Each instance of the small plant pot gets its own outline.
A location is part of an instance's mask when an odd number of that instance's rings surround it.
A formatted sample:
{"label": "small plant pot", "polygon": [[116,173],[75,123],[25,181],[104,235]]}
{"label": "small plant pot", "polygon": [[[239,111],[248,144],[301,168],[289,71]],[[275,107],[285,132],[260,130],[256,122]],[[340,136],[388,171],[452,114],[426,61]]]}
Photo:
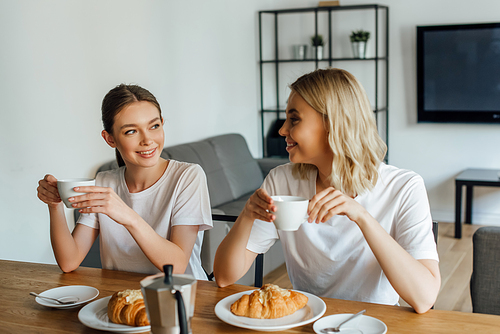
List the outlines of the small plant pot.
{"label": "small plant pot", "polygon": [[352,47],[352,51],[354,58],[358,58],[365,59],[366,57],[366,43],[368,42],[352,42],[351,45]]}
{"label": "small plant pot", "polygon": [[356,58],[365,59],[366,57],[366,46],[367,42],[365,41],[363,42],[351,42],[352,49],[353,53],[353,57]]}
{"label": "small plant pot", "polygon": [[312,59],[316,59],[321,60],[323,59],[323,50],[324,50],[323,46],[313,46],[312,49],[313,53],[312,55]]}

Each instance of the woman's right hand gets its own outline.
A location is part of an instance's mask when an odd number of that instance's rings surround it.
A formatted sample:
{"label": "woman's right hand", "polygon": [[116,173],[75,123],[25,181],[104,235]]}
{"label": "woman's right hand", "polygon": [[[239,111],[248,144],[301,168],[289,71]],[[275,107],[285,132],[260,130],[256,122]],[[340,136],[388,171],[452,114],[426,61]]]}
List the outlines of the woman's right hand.
{"label": "woman's right hand", "polygon": [[37,189],[39,199],[46,204],[50,206],[56,206],[63,201],[60,198],[57,186],[57,179],[53,176],[47,173],[43,179],[39,181],[39,185]]}
{"label": "woman's right hand", "polygon": [[275,219],[275,215],[273,214],[277,209],[274,204],[273,200],[264,189],[258,188],[251,196],[247,201],[243,210],[242,213],[245,217],[251,218],[253,222],[253,220],[257,219],[269,222],[271,222]]}

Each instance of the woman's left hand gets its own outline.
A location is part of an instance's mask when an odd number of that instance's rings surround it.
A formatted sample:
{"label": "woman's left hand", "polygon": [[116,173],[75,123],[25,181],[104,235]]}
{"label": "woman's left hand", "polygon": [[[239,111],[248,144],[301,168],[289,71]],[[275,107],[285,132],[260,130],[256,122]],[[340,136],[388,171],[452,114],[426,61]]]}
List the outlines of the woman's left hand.
{"label": "woman's left hand", "polygon": [[362,206],[352,198],[346,195],[340,191],[332,187],[328,187],[313,196],[309,203],[308,209],[309,217],[308,222],[313,222],[316,218],[316,223],[320,223],[325,222],[335,215],[345,215],[351,220],[357,223],[367,212],[363,206]]}
{"label": "woman's left hand", "polygon": [[83,187],[77,187],[73,189],[77,192],[87,193],[80,196],[75,196],[69,199],[73,207],[79,210],[80,213],[101,213],[105,214],[117,222],[123,225],[128,225],[130,218],[135,216],[131,213],[135,213],[128,205],[124,203],[122,199],[116,194],[112,188],[95,186],[87,186]]}

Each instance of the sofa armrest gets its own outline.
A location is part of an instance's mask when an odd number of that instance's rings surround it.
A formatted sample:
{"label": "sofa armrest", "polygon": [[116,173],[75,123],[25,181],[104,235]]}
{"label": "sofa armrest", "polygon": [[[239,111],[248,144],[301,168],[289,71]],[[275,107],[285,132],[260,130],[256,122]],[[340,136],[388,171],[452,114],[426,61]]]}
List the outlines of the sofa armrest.
{"label": "sofa armrest", "polygon": [[270,171],[271,170],[276,167],[280,165],[285,164],[290,162],[288,158],[263,158],[261,159],[256,159],[257,162],[262,171],[264,178],[265,178]]}

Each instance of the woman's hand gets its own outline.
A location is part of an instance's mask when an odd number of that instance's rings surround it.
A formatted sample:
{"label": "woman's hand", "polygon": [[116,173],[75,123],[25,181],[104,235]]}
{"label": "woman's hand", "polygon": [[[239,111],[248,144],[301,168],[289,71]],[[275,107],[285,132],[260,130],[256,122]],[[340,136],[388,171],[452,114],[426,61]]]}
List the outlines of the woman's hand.
{"label": "woman's hand", "polygon": [[272,199],[264,189],[258,188],[247,201],[241,215],[251,219],[252,221],[256,219],[271,222],[275,219],[275,215],[272,214],[273,211],[274,213],[277,209]]}
{"label": "woman's hand", "polygon": [[361,205],[352,198],[346,195],[332,187],[328,187],[315,195],[310,201],[308,208],[309,217],[308,222],[313,222],[316,218],[316,223],[325,222],[335,215],[345,215],[351,220],[359,224],[361,218],[369,213]]}
{"label": "woman's hand", "polygon": [[50,206],[54,207],[63,202],[62,201],[59,195],[57,184],[57,179],[53,176],[47,173],[43,179],[39,181],[39,185],[37,188],[37,194],[39,199],[46,204]]}
{"label": "woman's hand", "polygon": [[80,187],[75,187],[73,191],[87,193],[79,196],[70,197],[69,200],[72,204],[73,208],[79,209],[79,213],[102,213],[119,223],[126,226],[130,223],[130,218],[137,215],[128,205],[124,203],[122,199],[116,194],[112,188],[95,186],[84,186]]}

